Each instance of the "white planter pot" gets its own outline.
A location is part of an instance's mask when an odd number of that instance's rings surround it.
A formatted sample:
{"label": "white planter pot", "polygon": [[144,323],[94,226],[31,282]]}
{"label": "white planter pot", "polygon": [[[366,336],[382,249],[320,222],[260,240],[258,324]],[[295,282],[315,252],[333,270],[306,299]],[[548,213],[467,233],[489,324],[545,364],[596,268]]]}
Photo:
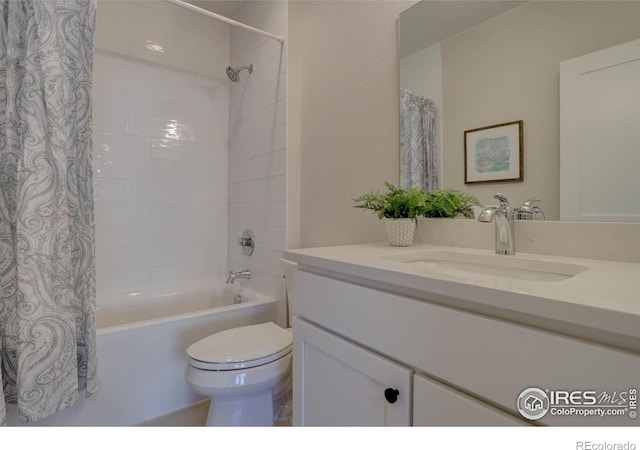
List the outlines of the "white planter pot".
{"label": "white planter pot", "polygon": [[413,220],[408,218],[396,219],[385,218],[387,237],[388,241],[391,246],[411,246],[413,242],[414,233],[416,225]]}

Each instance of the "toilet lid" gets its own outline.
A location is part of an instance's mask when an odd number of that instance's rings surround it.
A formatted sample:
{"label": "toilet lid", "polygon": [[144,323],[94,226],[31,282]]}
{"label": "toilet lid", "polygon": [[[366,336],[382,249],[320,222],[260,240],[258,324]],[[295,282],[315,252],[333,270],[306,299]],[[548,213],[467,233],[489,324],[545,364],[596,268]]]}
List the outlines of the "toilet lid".
{"label": "toilet lid", "polygon": [[291,351],[292,341],[292,336],[291,332],[280,327],[272,322],[262,324],[238,327],[213,334],[191,345],[187,350],[191,366],[209,370],[226,370],[252,367],[272,361]]}

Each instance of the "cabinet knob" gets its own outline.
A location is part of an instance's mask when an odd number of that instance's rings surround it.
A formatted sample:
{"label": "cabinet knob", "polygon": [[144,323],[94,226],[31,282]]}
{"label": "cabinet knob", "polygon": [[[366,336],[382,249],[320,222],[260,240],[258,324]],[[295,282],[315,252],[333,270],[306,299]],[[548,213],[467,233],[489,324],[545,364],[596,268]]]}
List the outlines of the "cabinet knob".
{"label": "cabinet knob", "polygon": [[385,398],[388,402],[392,404],[396,402],[398,398],[400,392],[396,389],[391,388],[387,388],[384,392]]}

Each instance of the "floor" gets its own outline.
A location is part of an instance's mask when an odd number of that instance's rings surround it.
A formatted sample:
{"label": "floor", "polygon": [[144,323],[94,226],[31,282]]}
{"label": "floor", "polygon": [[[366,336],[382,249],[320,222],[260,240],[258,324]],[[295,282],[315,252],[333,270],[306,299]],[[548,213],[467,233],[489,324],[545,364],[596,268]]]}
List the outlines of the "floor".
{"label": "floor", "polygon": [[150,420],[137,424],[136,426],[158,427],[179,427],[204,426],[206,421],[210,400],[204,400],[188,407],[174,411],[168,414],[154,418]]}
{"label": "floor", "polygon": [[[207,416],[210,403],[210,400],[205,400],[189,406],[185,408],[177,410],[165,415],[157,417],[147,421],[139,423],[135,426],[148,427],[186,427],[205,426]],[[279,421],[274,424],[276,426],[291,426],[290,417]]]}

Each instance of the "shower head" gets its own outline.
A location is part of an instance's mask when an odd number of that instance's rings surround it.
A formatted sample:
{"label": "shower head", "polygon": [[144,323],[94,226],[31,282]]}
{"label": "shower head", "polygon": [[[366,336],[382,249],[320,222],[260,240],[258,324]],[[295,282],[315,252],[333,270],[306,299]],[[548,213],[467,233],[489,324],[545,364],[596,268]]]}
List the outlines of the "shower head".
{"label": "shower head", "polygon": [[246,69],[250,73],[252,73],[253,69],[253,65],[248,65],[250,66],[242,66],[238,68],[235,68],[231,66],[227,67],[226,72],[227,75],[229,79],[233,82],[238,82],[239,80],[239,72]]}

